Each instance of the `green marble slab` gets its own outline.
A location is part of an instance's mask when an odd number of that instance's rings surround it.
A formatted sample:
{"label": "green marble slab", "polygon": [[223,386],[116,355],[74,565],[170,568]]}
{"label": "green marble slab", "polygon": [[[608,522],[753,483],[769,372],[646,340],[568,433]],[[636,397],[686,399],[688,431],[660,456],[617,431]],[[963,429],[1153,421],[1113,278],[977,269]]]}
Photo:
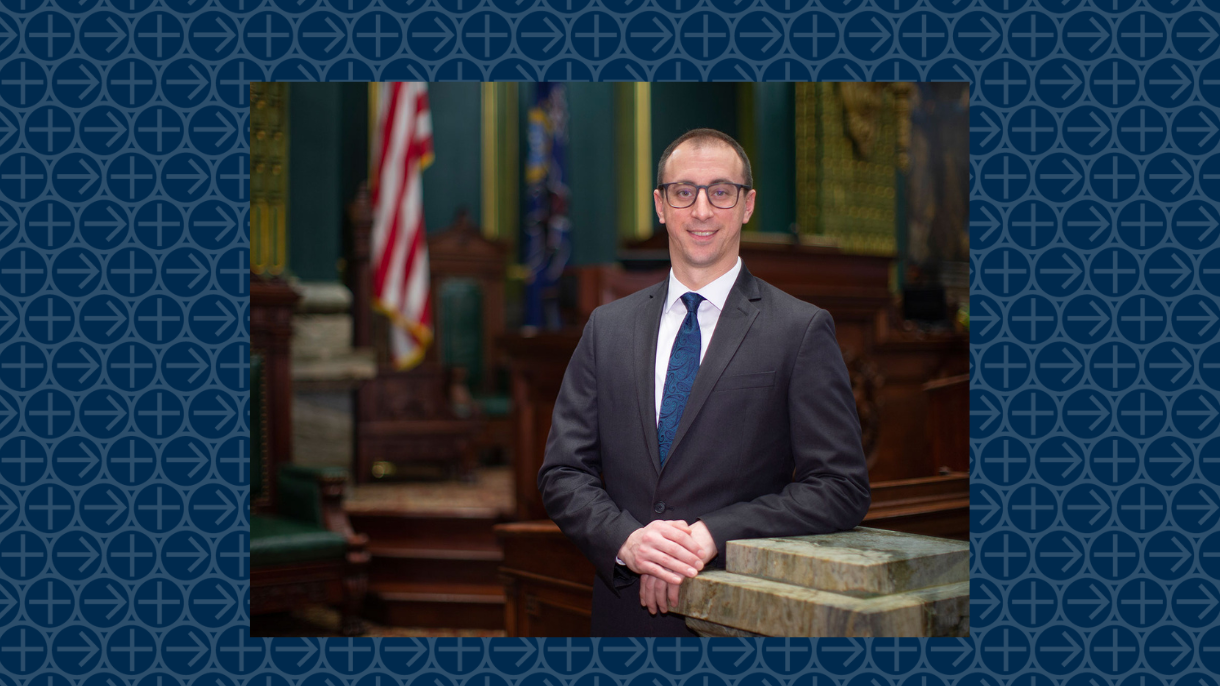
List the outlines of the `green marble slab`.
{"label": "green marble slab", "polygon": [[918,589],[969,581],[969,547],[967,542],[863,527],[848,531],[823,535],[729,541],[726,547],[726,570],[733,573],[772,580],[807,588],[867,597],[908,592]]}
{"label": "green marble slab", "polygon": [[678,605],[673,611],[685,615],[696,631],[710,635],[743,635],[833,637],[905,637],[968,636],[969,612],[969,581],[964,581],[901,593],[865,598],[845,595],[717,570],[705,572],[682,583]]}

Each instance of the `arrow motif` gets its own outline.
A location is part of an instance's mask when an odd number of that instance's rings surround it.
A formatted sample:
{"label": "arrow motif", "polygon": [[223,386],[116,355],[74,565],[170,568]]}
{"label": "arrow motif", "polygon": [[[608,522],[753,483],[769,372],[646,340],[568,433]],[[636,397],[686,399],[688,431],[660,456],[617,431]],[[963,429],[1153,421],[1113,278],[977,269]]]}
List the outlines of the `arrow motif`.
{"label": "arrow motif", "polygon": [[1183,263],[1176,253],[1171,253],[1172,259],[1177,263],[1178,267],[1174,268],[1149,268],[1149,274],[1179,274],[1178,278],[1169,287],[1176,288],[1186,276],[1191,273],[1191,269]]}
{"label": "arrow motif", "polygon": [[986,315],[982,316],[975,315],[974,318],[977,321],[989,321],[990,323],[980,331],[980,335],[985,335],[994,326],[1001,321],[996,312],[992,311],[986,301],[981,301],[981,308],[986,311]]}
{"label": "arrow motif", "polygon": [[[741,663],[749,656],[753,649],[748,641],[742,637],[738,637],[740,644],[727,646],[719,645],[713,646],[709,649],[713,652],[737,652],[741,653],[734,663],[734,667],[740,667]],[[631,639],[637,641],[639,639]]]}
{"label": "arrow motif", "polygon": [[[764,16],[762,20],[769,30],[767,33],[757,32],[744,32],[740,34],[742,38],[770,38],[762,48],[762,52],[766,52],[775,42],[781,38],[783,34],[777,30],[769,19]],[[880,25],[874,17],[874,23]],[[879,46],[884,39],[876,45]]]}
{"label": "arrow motif", "polygon": [[346,35],[333,21],[330,17],[325,17],[325,21],[332,31],[328,32],[307,32],[301,34],[303,38],[332,38],[331,42],[324,48],[324,52],[330,52]]}
{"label": "arrow motif", "polygon": [[18,128],[11,123],[5,114],[0,113],[0,130],[4,135],[0,139],[0,147],[13,135],[18,131]]}
{"label": "arrow motif", "polygon": [[[1064,368],[1070,370],[1062,377],[1061,382],[1065,382],[1083,367],[1082,363],[1075,358],[1067,349],[1063,349],[1064,355],[1069,361],[1065,363],[1057,362],[1048,362],[1040,363],[1039,367],[1046,369],[1057,369]],[[1046,458],[1045,461],[1066,460],[1069,458]],[[1065,470],[1064,475],[1071,471],[1071,468]]]}
{"label": "arrow motif", "polygon": [[1095,206],[1090,205],[1089,209],[1095,218],[1093,221],[1083,220],[1072,220],[1067,222],[1067,226],[1072,227],[1096,227],[1097,229],[1089,238],[1090,242],[1094,241],[1104,230],[1109,224],[1108,220],[1102,215],[1098,211]]}
{"label": "arrow motif", "polygon": [[1065,414],[1079,416],[1093,416],[1097,417],[1088,429],[1092,430],[1098,425],[1104,417],[1108,416],[1108,412],[1101,403],[1097,400],[1097,396],[1093,395],[1089,395],[1089,399],[1093,404],[1095,409],[1091,410],[1068,410]]}
{"label": "arrow motif", "polygon": [[84,410],[83,414],[89,416],[111,416],[115,418],[105,427],[108,431],[115,425],[124,414],[124,410],[117,403],[112,395],[107,395],[106,398],[112,408],[111,410]]}
{"label": "arrow motif", "polygon": [[194,317],[198,321],[219,321],[224,322],[220,325],[214,334],[219,335],[232,324],[237,318],[217,301],[217,308],[222,314],[221,316],[201,315]]}
{"label": "arrow motif", "polygon": [[1205,491],[1200,491],[1200,496],[1203,500],[1205,504],[1186,505],[1188,504],[1179,505],[1177,509],[1185,511],[1203,511],[1204,514],[1199,518],[1198,522],[1201,526],[1207,520],[1219,509],[1216,504],[1208,496]]}
{"label": "arrow motif", "polygon": [[1095,301],[1088,302],[1096,314],[1094,315],[1071,315],[1064,317],[1068,321],[1093,321],[1097,323],[1089,333],[1090,336],[1095,335],[1108,318],[1104,312],[1099,308]]}
{"label": "arrow motif", "polygon": [[1079,276],[1083,273],[1083,270],[1079,267],[1068,257],[1067,253],[1062,253],[1064,261],[1068,266],[1068,268],[1040,268],[1039,272],[1045,274],[1067,274],[1070,276],[1062,283],[1061,287],[1065,288]]}
{"label": "arrow motif", "polygon": [[997,514],[1001,508],[994,500],[987,491],[982,491],[982,496],[987,502],[987,504],[983,506],[976,506],[976,509],[982,510],[988,513],[980,522],[980,525],[986,525],[987,521]]}
{"label": "arrow motif", "polygon": [[1084,177],[1069,163],[1067,159],[1062,159],[1063,165],[1068,171],[1068,174],[1049,174],[1047,173],[1039,174],[1040,178],[1052,180],[1068,180],[1069,182],[1062,188],[1061,192],[1066,193],[1078,182]]}
{"label": "arrow motif", "polygon": [[217,120],[221,123],[221,127],[195,127],[194,131],[205,133],[221,133],[222,135],[217,139],[215,144],[218,146],[222,145],[227,138],[236,132],[236,128],[218,112],[215,112]]}
{"label": "arrow motif", "polygon": [[1205,126],[1201,127],[1187,127],[1183,126],[1177,127],[1178,132],[1193,133],[1207,133],[1198,143],[1199,146],[1205,146],[1210,139],[1220,130],[1215,123],[1207,117],[1205,111],[1199,111],[1199,118],[1204,122]]}
{"label": "arrow motif", "polygon": [[188,158],[188,162],[196,173],[192,174],[166,174],[167,180],[196,180],[195,184],[188,189],[187,194],[194,193],[201,184],[209,178],[207,173],[201,168],[193,158]]}
{"label": "arrow motif", "polygon": [[88,69],[82,64],[79,68],[85,79],[61,79],[57,82],[62,85],[82,85],[87,87],[78,96],[83,99],[96,87],[100,84],[100,81],[92,75]]}
{"label": "arrow motif", "polygon": [[236,222],[226,214],[218,207],[216,207],[216,212],[222,221],[197,221],[196,225],[202,227],[221,227],[223,230],[216,235],[216,238],[219,242],[228,232],[236,227]]}
{"label": "arrow motif", "polygon": [[441,38],[442,40],[434,47],[434,51],[438,52],[455,36],[454,32],[447,28],[438,17],[434,20],[441,32],[416,32],[411,34],[412,37],[427,38]]}
{"label": "arrow motif", "polygon": [[19,319],[13,312],[12,312],[0,301],[0,323],[4,323],[0,328],[0,334],[2,334]]}
{"label": "arrow motif", "polygon": [[[83,130],[88,133],[96,132],[105,133],[114,133],[110,140],[104,146],[111,147],[119,139],[126,129],[120,121],[115,117],[113,112],[107,111],[106,116],[114,126],[108,127],[84,127]],[[112,215],[114,210],[111,210]]]}
{"label": "arrow motif", "polygon": [[1199,303],[1201,308],[1205,314],[1201,316],[1197,315],[1179,315],[1175,318],[1180,321],[1202,321],[1207,322],[1199,331],[1200,336],[1204,335],[1207,330],[1218,320],[1217,314],[1208,307],[1202,299]]}
{"label": "arrow motif", "polygon": [[[188,257],[194,264],[195,268],[166,268],[166,274],[196,274],[195,278],[187,285],[187,288],[193,288],[208,271],[206,267],[202,265],[193,253],[188,253]],[[194,356],[194,350],[190,351]]]}
{"label": "arrow motif", "polygon": [[171,652],[196,653],[188,662],[188,666],[193,666],[207,651],[207,646],[202,642],[198,638],[193,631],[188,631],[189,636],[195,644],[194,646],[171,646],[162,648],[167,652]]}
{"label": "arrow motif", "polygon": [[1101,593],[1095,585],[1090,583],[1088,589],[1093,593],[1093,598],[1069,598],[1066,602],[1070,605],[1095,605],[1093,612],[1089,615],[1090,620],[1093,620],[1103,607],[1107,606],[1109,602]]}
{"label": "arrow motif", "polygon": [[988,40],[979,49],[983,52],[987,51],[994,41],[999,38],[1001,34],[994,27],[985,17],[979,19],[987,30],[986,32],[963,32],[958,35],[963,38],[987,38]]}
{"label": "arrow motif", "polygon": [[[84,642],[86,646],[61,646],[56,649],[56,652],[81,652],[86,654],[78,660],[78,665],[82,666],[90,660],[93,656],[99,652],[98,648],[83,632],[78,635]],[[91,601],[87,600],[84,602],[88,603]]]}
{"label": "arrow motif", "polygon": [[67,180],[83,180],[86,182],[79,188],[78,193],[85,193],[87,189],[93,185],[101,176],[87,165],[84,159],[79,159],[80,165],[86,173],[82,174],[70,174],[60,173],[56,174],[56,178]]}
{"label": "arrow motif", "polygon": [[1064,543],[1070,552],[1046,552],[1042,553],[1042,557],[1057,558],[1067,558],[1067,563],[1066,561],[1060,570],[1064,572],[1082,557],[1081,551],[1076,549],[1068,539],[1064,539]]}
{"label": "arrow motif", "polygon": [[220,607],[214,616],[217,620],[235,604],[235,599],[226,592],[222,586],[217,586],[216,589],[222,597],[215,599],[199,599],[193,602],[199,605],[219,605]]}
{"label": "arrow motif", "polygon": [[1206,51],[1208,47],[1220,34],[1208,23],[1204,17],[1200,17],[1199,23],[1206,30],[1203,32],[1181,32],[1176,35],[1182,38],[1203,38],[1206,40],[1196,48],[1200,52]]}
{"label": "arrow motif", "polygon": [[[100,368],[99,363],[91,358],[83,348],[80,351],[81,357],[86,361],[82,363],[76,362],[57,362],[55,366],[61,369],[86,369],[79,378],[77,383],[81,383],[95,371]],[[80,461],[86,458],[63,458],[63,461]],[[84,469],[80,475],[82,476],[89,469]],[[88,281],[90,279],[86,279],[81,285]],[[77,272],[85,270],[73,270]],[[84,260],[83,254],[81,259]],[[87,260],[84,261],[88,264]]]}
{"label": "arrow motif", "polygon": [[195,410],[194,414],[200,416],[219,416],[223,417],[217,423],[215,429],[217,430],[236,414],[234,408],[225,403],[219,395],[216,399],[218,404],[224,409],[220,410]]}
{"label": "arrow motif", "polygon": [[1206,586],[1200,585],[1199,589],[1205,597],[1201,599],[1179,599],[1175,602],[1182,605],[1204,605],[1197,617],[1201,620],[1215,608],[1218,603],[1217,598],[1210,593]]}
{"label": "arrow motif", "polygon": [[[288,653],[300,652],[304,654],[298,662],[297,667],[303,666],[312,656],[318,652],[317,647],[307,638],[299,637],[304,644],[303,646],[290,646],[276,645],[273,649],[275,652]],[[426,648],[401,646],[384,647],[384,652],[403,652],[410,651],[422,653],[426,652]],[[418,659],[419,655],[417,655],[409,664],[413,663],[414,659]],[[278,640],[287,640],[285,639],[275,639]]]}
{"label": "arrow motif", "polygon": [[113,314],[112,316],[87,315],[83,317],[83,321],[112,321],[114,323],[106,333],[107,337],[111,335],[125,319],[125,316],[117,309],[112,301],[107,301],[107,305]]}
{"label": "arrow motif", "polygon": [[222,40],[215,47],[216,52],[222,51],[228,43],[236,37],[236,33],[223,21],[217,16],[216,22],[222,32],[201,32],[194,34],[197,38],[221,38]]}
{"label": "arrow motif", "polygon": [[1177,561],[1171,568],[1171,572],[1176,572],[1181,565],[1189,558],[1191,554],[1189,550],[1183,546],[1179,539],[1175,537],[1170,538],[1177,550],[1176,552],[1150,552],[1146,554],[1150,557],[1157,558],[1166,558],[1177,559]]}
{"label": "arrow motif", "polygon": [[1074,32],[1065,34],[1069,38],[1097,38],[1097,40],[1088,50],[1089,53],[1096,51],[1105,41],[1109,35],[1103,26],[1099,23],[1095,17],[1090,17],[1090,23],[1096,31],[1090,32]]}
{"label": "arrow motif", "polygon": [[[171,464],[185,463],[194,465],[193,469],[186,475],[191,479],[208,460],[193,443],[188,444],[195,456],[193,457],[169,457],[165,458],[166,463]],[[172,363],[166,366],[192,366],[185,363]],[[195,375],[191,377],[190,381],[194,380],[202,370],[206,368],[206,363]],[[191,351],[194,354],[193,348]]]}
{"label": "arrow motif", "polygon": [[120,26],[116,23],[112,17],[107,17],[107,22],[112,30],[111,32],[87,32],[82,35],[86,38],[114,38],[113,42],[104,49],[106,53],[113,51],[125,37],[126,35]]}
{"label": "arrow motif", "polygon": [[[164,553],[167,558],[194,558],[195,561],[186,569],[192,572],[202,561],[208,557],[208,552],[203,548],[199,544],[194,537],[187,538],[195,550],[194,552],[168,552]],[[207,509],[206,507],[200,506],[199,509]]]}
{"label": "arrow motif", "polygon": [[[17,509],[16,505],[6,497],[2,491],[0,491],[0,521],[7,517],[7,513],[13,510]],[[0,609],[0,615],[2,615],[4,611]],[[3,399],[0,397],[0,403],[3,403]],[[2,587],[0,587],[0,592],[3,592]],[[3,404],[7,407],[7,403]]]}
{"label": "arrow motif", "polygon": [[[427,653],[427,647],[418,639],[411,639],[420,645],[402,646],[390,646],[383,649],[386,652],[410,652],[415,654],[406,665],[411,666],[423,655]],[[307,656],[298,665],[303,664]]]}
{"label": "arrow motif", "polygon": [[1079,87],[1083,84],[1083,80],[1076,76],[1074,72],[1064,64],[1062,69],[1068,77],[1067,79],[1044,79],[1040,82],[1047,85],[1064,85],[1068,86],[1067,90],[1060,96],[1066,99]]}
{"label": "arrow motif", "polygon": [[1064,509],[1079,511],[1094,511],[1097,513],[1090,519],[1089,524],[1092,525],[1109,509],[1109,505],[1101,498],[1096,490],[1090,490],[1089,492],[1094,501],[1094,504],[1074,504],[1066,505]]}
{"label": "arrow motif", "polygon": [[1178,174],[1152,173],[1149,174],[1149,179],[1161,179],[1172,180],[1176,179],[1180,182],[1169,192],[1176,193],[1191,178],[1190,174],[1185,170],[1177,159],[1172,159],[1171,162],[1178,171]]}
{"label": "arrow motif", "polygon": [[106,615],[107,619],[111,619],[118,610],[118,609],[126,604],[126,599],[119,594],[111,584],[107,583],[104,588],[110,593],[111,598],[91,599],[86,599],[82,602],[87,605],[107,605],[111,606],[110,612]]}
{"label": "arrow motif", "polygon": [[1170,97],[1171,100],[1175,100],[1180,96],[1183,91],[1191,85],[1191,81],[1181,70],[1177,64],[1172,64],[1171,68],[1178,77],[1177,79],[1151,79],[1147,82],[1151,85],[1178,85],[1179,87]]}
{"label": "arrow motif", "polygon": [[1179,634],[1171,629],[1170,631],[1171,635],[1177,643],[1177,646],[1153,646],[1146,648],[1150,652],[1162,652],[1177,653],[1177,657],[1172,660],[1170,664],[1171,667],[1176,667],[1181,660],[1190,652],[1191,648],[1189,644],[1183,641]]}
{"label": "arrow motif", "polygon": [[985,111],[980,112],[980,117],[987,123],[988,127],[978,127],[978,130],[984,132],[988,132],[988,135],[980,142],[980,146],[985,147],[992,138],[1002,130],[988,115]]}
{"label": "arrow motif", "polygon": [[233,512],[236,508],[235,504],[228,500],[223,493],[218,491],[217,496],[222,504],[218,505],[196,505],[194,509],[205,511],[220,511],[221,513],[214,522],[218,525],[223,519]]}
{"label": "arrow motif", "polygon": [[1206,227],[1206,231],[1201,234],[1199,238],[1200,241],[1206,240],[1207,236],[1220,225],[1216,218],[1210,215],[1204,206],[1199,206],[1200,213],[1207,221],[1179,221],[1178,224],[1185,227]]}
{"label": "arrow motif", "polygon": [[878,38],[877,42],[870,48],[870,52],[876,52],[892,36],[887,27],[880,22],[876,17],[872,17],[872,23],[879,30],[876,32],[871,32],[863,33],[859,32],[849,34],[849,37],[874,38]]}
{"label": "arrow motif", "polygon": [[985,205],[979,208],[982,213],[986,216],[987,222],[976,222],[972,220],[969,224],[972,228],[977,225],[987,227],[987,231],[980,237],[980,241],[986,241],[995,231],[1001,224],[991,213]]}
{"label": "arrow motif", "polygon": [[[520,35],[524,38],[552,38],[543,48],[543,52],[549,52],[556,42],[562,38],[564,34],[552,21],[549,16],[543,16],[544,23],[550,28],[550,32],[524,32]],[[654,17],[654,21],[661,25],[658,19]],[[650,37],[654,34],[648,34],[644,37]],[[638,36],[643,34],[632,34]]]}
{"label": "arrow motif", "polygon": [[520,668],[528,659],[534,655],[537,651],[532,642],[525,639],[520,639],[523,645],[517,646],[503,646],[497,645],[492,648],[492,652],[520,652],[521,656],[514,665]]}
{"label": "arrow motif", "polygon": [[[172,369],[176,368],[195,369],[194,374],[188,378],[188,383],[193,383],[202,372],[208,368],[208,363],[199,356],[193,348],[188,348],[188,352],[194,360],[194,362],[169,362],[165,363],[166,367]],[[185,272],[191,270],[181,270]],[[192,282],[191,286],[195,285]]]}
{"label": "arrow motif", "polygon": [[986,426],[996,419],[1000,414],[997,408],[993,406],[988,397],[984,395],[980,400],[989,408],[985,411],[981,410],[970,410],[970,416],[986,416],[989,418],[979,428],[984,431]]}
{"label": "arrow motif", "polygon": [[993,594],[988,586],[982,584],[981,589],[988,599],[975,598],[971,596],[969,602],[971,606],[978,604],[986,605],[987,609],[980,615],[980,619],[984,618],[998,607],[1002,602]]}
{"label": "arrow motif", "polygon": [[631,640],[634,645],[630,646],[609,646],[602,649],[606,652],[628,652],[632,653],[631,657],[624,663],[624,667],[630,667],[646,650],[646,646],[637,639],[633,638]]}
{"label": "arrow motif", "polygon": [[[1191,461],[1190,457],[1185,454],[1177,443],[1171,443],[1174,449],[1178,453],[1178,457],[1148,457],[1149,464],[1177,464],[1177,466],[1169,476],[1175,479],[1178,475]],[[1177,353],[1176,348],[1173,352]],[[1163,366],[1171,366],[1167,364]],[[1180,376],[1182,372],[1177,375]]]}
{"label": "arrow motif", "polygon": [[[864,649],[853,640],[849,638],[849,646],[830,646],[821,649],[825,652],[846,652],[851,653],[844,661],[842,666],[846,667],[865,651]],[[864,642],[861,640],[861,644]]]}
{"label": "arrow motif", "polygon": [[[1066,457],[1048,457],[1042,458],[1043,462],[1051,464],[1068,464],[1061,474],[1064,478],[1083,462],[1082,458],[1066,443],[1063,446],[1070,456]],[[1079,363],[1076,367],[1079,368]]]}
{"label": "arrow motif", "polygon": [[1068,642],[1069,646],[1044,646],[1040,649],[1045,652],[1063,652],[1067,654],[1060,663],[1064,666],[1081,652],[1081,647],[1072,639],[1070,635],[1065,632],[1061,635]]}
{"label": "arrow motif", "polygon": [[12,31],[6,23],[0,21],[0,30],[3,30],[3,33],[0,33],[0,38],[4,38],[0,45],[0,51],[2,51],[18,34]]}
{"label": "arrow motif", "polygon": [[930,652],[941,652],[960,653],[951,665],[956,668],[972,650],[971,645],[966,642],[964,638],[958,637],[956,645],[933,645],[929,647]]}
{"label": "arrow motif", "polygon": [[1097,126],[1089,127],[1066,127],[1066,132],[1082,132],[1086,133],[1095,132],[1098,134],[1089,142],[1089,148],[1094,147],[1109,130],[1105,123],[1098,117],[1097,113],[1091,111],[1089,114]]}
{"label": "arrow motif", "polygon": [[[658,17],[653,16],[653,20],[654,24],[661,32],[637,32],[629,34],[631,38],[658,38],[658,42],[653,47],[651,51],[655,53],[660,50],[661,46],[673,36],[673,34]],[[523,36],[528,36],[528,34],[523,34]],[[546,34],[537,34],[541,36]]]}
{"label": "arrow motif", "polygon": [[188,69],[196,79],[166,79],[166,85],[195,85],[196,87],[187,97],[188,100],[193,100],[199,93],[204,88],[208,85],[208,80],[199,72],[194,64],[189,64]]}
{"label": "arrow motif", "polygon": [[112,490],[105,491],[113,504],[93,505],[86,505],[82,506],[82,510],[95,511],[113,511],[113,513],[106,521],[107,525],[113,524],[113,522],[125,508],[124,504],[115,494]]}

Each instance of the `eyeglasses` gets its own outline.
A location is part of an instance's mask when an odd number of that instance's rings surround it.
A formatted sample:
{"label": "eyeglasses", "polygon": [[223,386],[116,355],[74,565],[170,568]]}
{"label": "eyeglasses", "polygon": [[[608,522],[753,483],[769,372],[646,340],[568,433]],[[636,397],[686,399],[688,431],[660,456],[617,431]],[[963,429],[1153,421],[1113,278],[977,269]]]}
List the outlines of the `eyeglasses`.
{"label": "eyeglasses", "polygon": [[707,185],[699,185],[681,182],[662,184],[658,187],[662,192],[669,205],[676,209],[683,209],[692,206],[696,201],[700,189],[706,189],[708,200],[712,206],[721,209],[732,209],[737,203],[743,189],[748,191],[752,187],[742,184],[724,182]]}

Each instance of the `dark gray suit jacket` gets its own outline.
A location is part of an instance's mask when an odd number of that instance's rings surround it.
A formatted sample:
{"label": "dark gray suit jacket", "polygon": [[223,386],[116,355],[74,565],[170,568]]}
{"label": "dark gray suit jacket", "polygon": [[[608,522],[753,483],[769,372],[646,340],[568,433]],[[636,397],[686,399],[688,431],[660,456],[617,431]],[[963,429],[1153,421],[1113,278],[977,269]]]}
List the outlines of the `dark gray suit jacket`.
{"label": "dark gray suit jacket", "polygon": [[828,533],[852,528],[861,522],[870,504],[868,477],[852,390],[829,313],[753,277],[743,263],[700,366],[664,467],[659,464],[654,382],[657,335],[669,280],[595,309],[569,362],[557,400],[538,484],[547,513],[597,568],[593,601],[593,635],[689,635],[681,615],[651,615],[639,602],[639,576],[614,562],[618,550],[633,531],[656,519],[704,520],[720,554],[708,567],[723,566],[726,540]]}

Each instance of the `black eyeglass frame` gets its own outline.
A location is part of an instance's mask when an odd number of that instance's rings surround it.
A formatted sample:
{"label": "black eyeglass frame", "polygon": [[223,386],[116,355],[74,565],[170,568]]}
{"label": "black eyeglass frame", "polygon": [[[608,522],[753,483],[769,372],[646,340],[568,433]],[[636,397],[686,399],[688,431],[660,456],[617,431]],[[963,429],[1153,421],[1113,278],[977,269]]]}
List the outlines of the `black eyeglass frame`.
{"label": "black eyeglass frame", "polygon": [[[752,186],[730,182],[718,182],[706,185],[693,184],[688,182],[672,182],[668,183],[660,184],[657,188],[662,194],[669,206],[675,209],[685,209],[693,206],[697,201],[700,189],[702,189],[707,197],[710,205],[718,209],[733,209],[743,196],[741,192],[743,190],[747,191],[752,190]],[[716,205],[712,202],[708,193],[712,185],[732,185],[738,187],[738,194],[733,205],[728,207],[721,207]],[[696,194],[690,205],[679,207],[674,205],[668,196],[668,186],[677,185],[694,186],[696,189]]]}

